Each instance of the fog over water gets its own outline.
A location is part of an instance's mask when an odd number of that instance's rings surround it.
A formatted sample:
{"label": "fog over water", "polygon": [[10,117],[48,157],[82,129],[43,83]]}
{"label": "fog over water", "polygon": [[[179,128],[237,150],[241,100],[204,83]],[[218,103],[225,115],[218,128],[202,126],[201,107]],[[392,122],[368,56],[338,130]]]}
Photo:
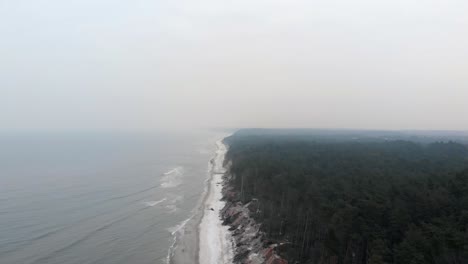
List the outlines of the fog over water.
{"label": "fog over water", "polygon": [[192,216],[204,192],[209,160],[213,157],[216,148],[214,142],[222,136],[209,132],[198,133],[137,135],[107,134],[34,134],[14,136],[0,136],[0,254],[0,264],[81,264],[85,263],[114,264],[167,264],[172,250],[176,244],[176,236]]}
{"label": "fog over water", "polygon": [[229,1],[221,0],[156,0],[117,1],[97,0],[2,0],[0,4],[0,131],[45,130],[100,130],[127,131],[195,127],[304,127],[402,129],[468,129],[468,123],[463,119],[468,113],[468,2],[464,0],[353,0],[248,0]]}
{"label": "fog over water", "polygon": [[[126,0],[0,0],[0,264],[81,264],[85,263],[114,264],[176,264],[211,259],[212,263],[231,256],[228,241],[216,216],[223,204],[219,202],[220,166],[224,147],[213,144],[227,135],[226,130],[206,130],[210,128],[274,127],[279,128],[326,128],[318,132],[334,136],[346,130],[331,132],[334,128],[377,129],[376,135],[386,139],[379,130],[408,130],[392,134],[395,139],[411,130],[468,130],[468,0]],[[444,131],[448,135],[467,141],[466,132]],[[424,136],[438,135],[439,131],[418,131]],[[223,246],[229,254],[218,254]],[[290,129],[275,133],[293,133]]]}

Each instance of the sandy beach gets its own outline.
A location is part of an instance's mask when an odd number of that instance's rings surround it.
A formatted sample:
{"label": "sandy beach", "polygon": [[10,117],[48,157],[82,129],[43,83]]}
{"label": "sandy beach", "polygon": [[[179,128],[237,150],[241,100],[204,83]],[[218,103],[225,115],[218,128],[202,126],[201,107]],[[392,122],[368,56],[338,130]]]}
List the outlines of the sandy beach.
{"label": "sandy beach", "polygon": [[199,255],[199,263],[214,264],[223,264],[232,263],[233,251],[230,233],[227,226],[223,226],[220,217],[220,212],[226,202],[221,201],[222,195],[222,177],[226,171],[223,165],[225,156],[227,149],[225,145],[220,141],[218,141],[216,154],[213,160],[213,168],[212,175],[206,199],[202,207],[204,208],[203,215],[199,228],[199,244],[200,248]]}
{"label": "sandy beach", "polygon": [[199,207],[192,218],[183,223],[179,229],[175,231],[176,238],[174,246],[168,257],[168,263],[173,264],[199,263],[200,264],[225,264],[232,263],[233,256],[232,241],[228,227],[222,225],[222,221],[220,217],[220,210],[224,207],[225,202],[221,201],[222,195],[222,177],[226,171],[223,165],[227,148],[220,140],[216,142],[217,147],[216,152],[213,158],[210,162],[208,172],[207,188],[201,203]]}

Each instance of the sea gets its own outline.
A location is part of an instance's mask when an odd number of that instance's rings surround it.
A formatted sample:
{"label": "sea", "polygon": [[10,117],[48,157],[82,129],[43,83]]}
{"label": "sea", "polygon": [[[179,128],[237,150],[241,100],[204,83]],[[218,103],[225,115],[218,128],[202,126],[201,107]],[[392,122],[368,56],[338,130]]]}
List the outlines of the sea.
{"label": "sea", "polygon": [[210,159],[214,156],[217,141],[223,137],[223,133],[214,131],[127,133],[19,133],[0,135],[0,264],[129,264],[165,264],[170,262],[171,251],[176,244],[176,234],[193,215],[206,189]]}

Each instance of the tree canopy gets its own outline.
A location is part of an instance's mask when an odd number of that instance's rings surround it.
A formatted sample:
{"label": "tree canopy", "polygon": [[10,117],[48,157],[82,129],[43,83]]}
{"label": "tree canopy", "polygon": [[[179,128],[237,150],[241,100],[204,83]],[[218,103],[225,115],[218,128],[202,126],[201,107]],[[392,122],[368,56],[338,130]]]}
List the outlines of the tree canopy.
{"label": "tree canopy", "polygon": [[364,264],[403,263],[459,264],[468,262],[468,149],[461,144],[453,142],[416,142],[398,139],[392,140],[377,138],[362,140],[342,135],[331,137],[322,137],[305,133],[299,134],[273,134],[237,133],[224,140],[229,146],[227,161],[231,163],[232,185],[236,191],[236,198],[244,203],[251,202],[257,206],[251,206],[254,218],[262,224],[262,230],[269,242],[283,242],[278,252],[291,263],[340,263],[344,264],[353,263]]}

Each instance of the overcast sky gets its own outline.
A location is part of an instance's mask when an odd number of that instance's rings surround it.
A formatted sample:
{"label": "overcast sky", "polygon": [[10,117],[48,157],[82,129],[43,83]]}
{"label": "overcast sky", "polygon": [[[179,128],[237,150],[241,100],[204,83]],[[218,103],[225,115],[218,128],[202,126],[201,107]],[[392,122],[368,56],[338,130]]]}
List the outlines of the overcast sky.
{"label": "overcast sky", "polygon": [[388,129],[468,129],[468,1],[462,0],[136,0],[0,0],[0,131],[36,130],[150,130],[165,128],[210,127],[298,127]]}

